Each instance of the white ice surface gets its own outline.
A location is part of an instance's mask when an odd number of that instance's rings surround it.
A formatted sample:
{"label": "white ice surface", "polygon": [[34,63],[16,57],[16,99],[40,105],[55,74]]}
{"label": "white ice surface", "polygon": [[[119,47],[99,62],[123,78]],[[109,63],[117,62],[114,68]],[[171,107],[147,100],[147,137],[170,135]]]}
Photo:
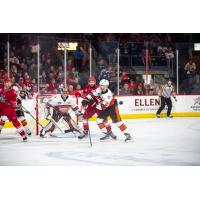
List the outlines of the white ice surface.
{"label": "white ice surface", "polygon": [[31,137],[27,143],[21,142],[21,138],[16,134],[14,129],[4,129],[0,137],[0,165],[51,165],[111,165],[143,165],[180,165],[200,165],[200,118],[176,118],[172,119],[143,119],[125,120],[130,132],[134,138],[134,142],[124,143],[124,137],[117,128],[113,125],[113,131],[118,137],[117,141],[110,140],[101,143],[98,139],[102,136],[95,122],[90,122],[90,127],[92,138],[93,146],[90,147],[88,138],[80,141],[70,133],[65,136],[58,133],[59,138],[45,138]]}

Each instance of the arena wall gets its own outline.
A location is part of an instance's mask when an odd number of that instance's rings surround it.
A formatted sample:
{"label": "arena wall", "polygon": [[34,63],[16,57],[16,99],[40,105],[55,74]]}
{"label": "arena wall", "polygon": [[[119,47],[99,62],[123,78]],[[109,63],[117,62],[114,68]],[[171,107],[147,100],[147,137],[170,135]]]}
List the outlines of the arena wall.
{"label": "arena wall", "polygon": [[[121,116],[124,119],[148,118],[154,118],[157,110],[160,104],[160,101],[158,96],[119,96],[121,97],[117,97],[118,101],[123,103],[119,104],[119,108]],[[176,117],[200,117],[200,95],[177,95],[177,98],[178,102],[177,102],[172,98],[173,105],[172,112],[173,116]],[[35,116],[35,104],[36,104],[34,99],[29,99],[31,100],[26,100],[23,102],[23,106]],[[33,125],[35,123],[33,119],[27,114],[26,113],[27,120],[29,124],[29,125]],[[12,127],[12,124],[10,122],[6,122],[5,127],[8,128]],[[166,109],[167,111],[166,107],[165,109],[161,115],[161,117],[165,117],[166,115]],[[45,117],[43,113],[40,117],[42,121]],[[78,99],[79,105],[80,107],[81,105],[81,99]],[[94,116],[94,117],[89,120],[95,120],[97,116]]]}

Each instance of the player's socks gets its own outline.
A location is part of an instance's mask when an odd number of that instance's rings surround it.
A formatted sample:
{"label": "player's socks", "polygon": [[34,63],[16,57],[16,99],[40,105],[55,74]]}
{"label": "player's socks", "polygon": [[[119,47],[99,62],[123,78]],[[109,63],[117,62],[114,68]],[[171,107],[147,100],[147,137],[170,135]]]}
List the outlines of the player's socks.
{"label": "player's socks", "polygon": [[28,126],[25,127],[24,125],[24,128],[28,136],[32,136],[30,135],[32,134],[29,128],[28,127]]}
{"label": "player's socks", "polygon": [[27,134],[27,135],[31,136],[31,132],[29,128],[28,127],[27,121],[25,119],[21,121],[21,123],[23,126],[23,127],[25,130]]}
{"label": "player's socks", "polygon": [[27,137],[23,129],[21,128],[23,127],[17,127],[17,129],[19,133],[23,139],[23,141],[27,142],[25,141],[27,141]]}
{"label": "player's socks", "polygon": [[110,124],[107,120],[105,121],[104,122],[105,126],[107,130],[107,132],[112,132],[112,129]]}

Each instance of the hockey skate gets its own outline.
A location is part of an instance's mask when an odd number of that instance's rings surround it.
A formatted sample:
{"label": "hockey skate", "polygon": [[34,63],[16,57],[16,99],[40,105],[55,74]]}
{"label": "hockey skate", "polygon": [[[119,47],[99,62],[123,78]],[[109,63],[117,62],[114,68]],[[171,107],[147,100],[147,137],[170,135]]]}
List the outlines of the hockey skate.
{"label": "hockey skate", "polygon": [[43,128],[40,132],[39,136],[41,137],[39,138],[44,138],[46,134],[46,133],[42,131],[44,131]]}
{"label": "hockey skate", "polygon": [[78,137],[78,139],[82,139],[88,136],[88,131],[84,131],[84,133],[81,133]]}
{"label": "hockey skate", "polygon": [[69,128],[71,129],[64,130],[64,133],[70,133],[70,132],[74,133],[74,131],[77,131],[73,128]]}
{"label": "hockey skate", "polygon": [[32,134],[30,130],[27,130],[26,132],[28,136],[31,136]]}
{"label": "hockey skate", "polygon": [[115,140],[117,139],[117,137],[113,132],[109,132],[111,138]]}
{"label": "hockey skate", "polygon": [[27,137],[25,135],[23,138],[23,142],[27,142]]}
{"label": "hockey skate", "polygon": [[173,116],[172,115],[168,115],[167,118],[173,118]]}
{"label": "hockey skate", "polygon": [[110,138],[111,134],[110,136],[110,133],[103,133],[106,135],[102,137],[101,136],[100,141],[103,141],[109,138]]}
{"label": "hockey skate", "polygon": [[125,137],[125,142],[126,142],[132,139],[131,135],[128,133],[126,133],[124,134],[126,138]]}
{"label": "hockey skate", "polygon": [[156,114],[157,119],[158,118],[161,118],[160,114]]}

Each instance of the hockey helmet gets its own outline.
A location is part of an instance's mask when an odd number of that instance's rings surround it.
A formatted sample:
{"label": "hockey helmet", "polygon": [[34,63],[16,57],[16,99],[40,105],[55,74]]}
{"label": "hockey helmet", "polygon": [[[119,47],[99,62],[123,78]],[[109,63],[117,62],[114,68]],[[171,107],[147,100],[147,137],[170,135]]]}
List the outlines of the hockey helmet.
{"label": "hockey helmet", "polygon": [[100,87],[101,85],[104,86],[108,87],[109,85],[109,81],[105,79],[102,79],[99,83]]}
{"label": "hockey helmet", "polygon": [[93,76],[91,76],[90,78],[89,76],[88,83],[92,82],[96,82],[96,78]]}
{"label": "hockey helmet", "polygon": [[5,84],[7,82],[11,82],[12,83],[13,82],[12,78],[8,77],[4,79]]}

